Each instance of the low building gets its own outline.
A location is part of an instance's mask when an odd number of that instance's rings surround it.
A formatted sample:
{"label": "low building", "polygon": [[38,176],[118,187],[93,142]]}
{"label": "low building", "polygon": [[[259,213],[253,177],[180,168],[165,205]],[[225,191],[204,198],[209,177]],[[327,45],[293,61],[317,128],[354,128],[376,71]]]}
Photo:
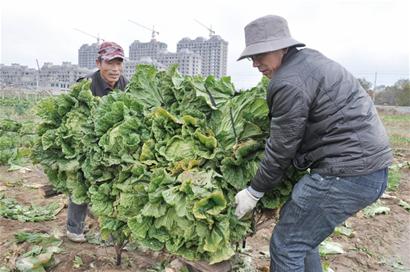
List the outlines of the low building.
{"label": "low building", "polygon": [[39,87],[59,89],[68,89],[79,78],[92,73],[91,69],[84,68],[74,64],[71,64],[71,62],[63,62],[62,65],[53,65],[53,63],[47,62],[41,67],[40,74]]}
{"label": "low building", "polygon": [[2,88],[7,87],[25,89],[47,89],[64,90],[69,88],[77,79],[93,72],[91,69],[83,68],[65,61],[60,65],[54,65],[50,62],[47,62],[38,70],[17,64],[13,64],[9,66],[1,64],[0,69],[0,76],[1,74],[0,83]]}
{"label": "low building", "polygon": [[39,75],[38,70],[25,66],[18,64],[14,63],[9,66],[8,65],[0,64],[0,84],[2,88],[6,86],[11,87],[29,89],[35,89],[37,86]]}

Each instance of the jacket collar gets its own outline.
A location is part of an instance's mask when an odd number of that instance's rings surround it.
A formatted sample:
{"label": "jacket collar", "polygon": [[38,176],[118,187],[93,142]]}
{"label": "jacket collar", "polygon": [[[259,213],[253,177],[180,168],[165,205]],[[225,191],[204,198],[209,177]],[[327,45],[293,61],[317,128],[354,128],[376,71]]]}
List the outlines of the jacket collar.
{"label": "jacket collar", "polygon": [[288,61],[290,59],[297,53],[300,51],[294,46],[289,48],[288,47],[288,51],[284,56],[282,61],[282,65]]}

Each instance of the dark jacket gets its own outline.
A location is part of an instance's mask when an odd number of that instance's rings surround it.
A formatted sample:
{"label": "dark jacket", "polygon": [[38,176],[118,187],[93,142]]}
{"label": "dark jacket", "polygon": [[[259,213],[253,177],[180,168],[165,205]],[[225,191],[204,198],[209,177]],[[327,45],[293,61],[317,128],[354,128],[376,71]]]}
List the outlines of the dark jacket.
{"label": "dark jacket", "polygon": [[252,181],[251,186],[258,191],[265,192],[281,182],[283,174],[293,161],[295,168],[302,169],[310,168],[314,172],[324,175],[339,176],[350,176],[365,175],[388,166],[392,160],[392,154],[386,132],[379,118],[372,100],[353,76],[340,65],[314,50],[290,48],[283,61],[281,66],[271,79],[268,89],[267,100],[270,111],[270,134],[265,147],[265,155],[255,176]]}
{"label": "dark jacket", "polygon": [[128,84],[128,80],[123,76],[121,75],[119,79],[116,83],[114,87],[115,88],[111,88],[103,79],[100,74],[100,70],[97,70],[97,71],[93,73],[81,78],[77,80],[77,82],[82,80],[85,79],[90,79],[92,80],[91,87],[92,94],[95,96],[104,96],[114,89],[126,90],[125,89],[126,85]]}

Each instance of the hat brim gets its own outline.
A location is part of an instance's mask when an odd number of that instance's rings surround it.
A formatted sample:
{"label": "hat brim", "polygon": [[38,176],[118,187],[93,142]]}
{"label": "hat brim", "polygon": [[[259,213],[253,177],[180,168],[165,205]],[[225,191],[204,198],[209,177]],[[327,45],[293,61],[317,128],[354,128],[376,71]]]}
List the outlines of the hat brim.
{"label": "hat brim", "polygon": [[293,46],[303,47],[306,45],[291,38],[286,38],[288,39],[273,40],[262,42],[252,44],[246,47],[237,60],[238,61],[251,56],[263,53],[271,52],[277,50]]}
{"label": "hat brim", "polygon": [[115,55],[111,56],[108,56],[110,57],[104,56],[101,57],[101,58],[106,61],[110,61],[116,58],[121,58],[119,59],[125,60],[125,57],[122,55]]}

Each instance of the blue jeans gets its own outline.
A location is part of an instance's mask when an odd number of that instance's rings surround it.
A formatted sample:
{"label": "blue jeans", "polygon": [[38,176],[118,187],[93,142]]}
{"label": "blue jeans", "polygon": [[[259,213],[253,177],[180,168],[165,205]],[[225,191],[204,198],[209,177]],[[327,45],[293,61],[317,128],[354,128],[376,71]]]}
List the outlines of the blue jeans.
{"label": "blue jeans", "polygon": [[67,221],[67,231],[77,234],[82,234],[84,231],[84,224],[87,213],[88,208],[88,204],[79,204],[81,205],[76,204],[71,201],[70,197],[68,202]]}
{"label": "blue jeans", "polygon": [[322,176],[316,173],[305,175],[295,186],[289,199],[282,208],[279,221],[273,231],[270,246],[270,254],[271,258],[270,271],[281,272],[318,272],[322,270],[318,247],[320,243],[333,233],[335,227],[343,222],[348,218],[375,201],[382,195],[386,188],[387,182],[388,169],[386,168],[364,176],[348,177]]}

